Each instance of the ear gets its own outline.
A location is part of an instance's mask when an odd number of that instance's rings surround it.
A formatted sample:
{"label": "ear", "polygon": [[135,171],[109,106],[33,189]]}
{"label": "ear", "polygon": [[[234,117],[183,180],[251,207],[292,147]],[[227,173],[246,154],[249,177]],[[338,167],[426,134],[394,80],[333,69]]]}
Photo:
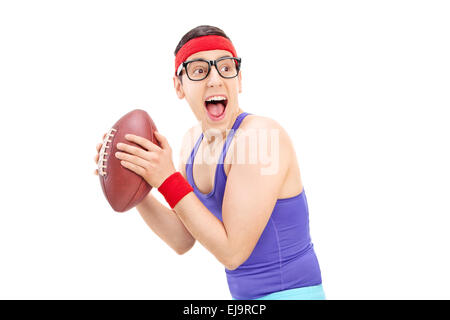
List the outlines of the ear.
{"label": "ear", "polygon": [[173,78],[174,88],[179,99],[183,99],[185,96],[182,84],[181,83],[177,76],[174,75]]}
{"label": "ear", "polygon": [[242,72],[240,70],[239,72],[238,79],[238,83],[239,91],[237,92],[242,93],[242,75],[241,77]]}

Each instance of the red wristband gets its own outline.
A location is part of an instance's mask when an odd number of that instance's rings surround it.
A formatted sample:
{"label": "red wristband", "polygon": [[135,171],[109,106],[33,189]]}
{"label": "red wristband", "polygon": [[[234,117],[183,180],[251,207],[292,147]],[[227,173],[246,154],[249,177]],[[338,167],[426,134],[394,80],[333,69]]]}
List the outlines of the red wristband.
{"label": "red wristband", "polygon": [[169,177],[159,186],[158,190],[164,197],[172,209],[173,209],[180,200],[189,193],[193,191],[193,189],[183,176],[182,176],[180,172],[176,172]]}

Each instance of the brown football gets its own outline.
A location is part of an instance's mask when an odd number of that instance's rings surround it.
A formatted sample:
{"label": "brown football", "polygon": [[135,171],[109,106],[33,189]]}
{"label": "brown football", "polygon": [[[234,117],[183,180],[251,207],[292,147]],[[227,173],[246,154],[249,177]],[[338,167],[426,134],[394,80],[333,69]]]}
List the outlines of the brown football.
{"label": "brown football", "polygon": [[121,165],[119,160],[114,156],[117,150],[116,145],[121,142],[139,147],[140,146],[124,138],[126,134],[134,134],[146,138],[159,146],[153,131],[157,131],[156,126],[147,112],[137,109],[126,114],[115,123],[106,135],[99,153],[98,169],[101,186],[105,196],[114,211],[120,212],[124,212],[136,206],[149,193],[152,188],[142,177]]}

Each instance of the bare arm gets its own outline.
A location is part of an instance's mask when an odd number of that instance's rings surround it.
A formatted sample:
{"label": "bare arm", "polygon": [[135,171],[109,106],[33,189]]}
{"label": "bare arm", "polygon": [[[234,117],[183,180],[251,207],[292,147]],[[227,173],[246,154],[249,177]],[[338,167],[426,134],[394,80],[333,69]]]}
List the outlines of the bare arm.
{"label": "bare arm", "polygon": [[[174,212],[174,211],[164,205],[150,193],[136,207],[136,208],[148,226],[165,242],[175,251],[179,254],[183,254],[192,248],[195,243],[195,240]],[[98,153],[102,145],[100,142],[97,146],[97,153],[93,160],[96,162],[98,161]],[[185,170],[180,157],[180,171],[185,177]],[[98,171],[96,169],[94,174],[98,175]]]}
{"label": "bare arm", "polygon": [[[179,254],[183,254],[192,248],[196,241],[173,210],[163,204],[159,201],[150,193],[136,208],[148,226],[165,242]],[[180,152],[178,171],[184,176],[186,180],[185,163],[183,160],[186,156],[187,152],[191,145],[189,142],[190,131],[188,131],[183,139],[182,148]]]}
{"label": "bare arm", "polygon": [[175,251],[179,254],[183,254],[192,248],[195,242],[195,240],[174,212],[159,201],[150,193],[148,195],[136,208],[148,226],[165,242]]}
{"label": "bare arm", "polygon": [[[253,159],[246,161],[237,161],[233,163],[228,174],[222,209],[223,222],[214,216],[203,204],[192,191],[175,205],[174,212],[188,231],[183,235],[190,234],[217,258],[226,268],[233,270],[237,268],[249,257],[269,220],[289,168],[292,151],[289,147],[289,140],[285,132],[275,121],[262,118],[256,118],[248,124],[248,129],[258,129],[278,133],[275,138],[275,143],[272,148],[272,135],[263,137],[256,139],[259,148],[270,144],[269,150],[264,149],[273,161],[274,169],[267,172],[267,165],[265,158],[257,157],[255,164],[254,150],[246,142],[246,135],[236,136],[236,143],[238,148],[243,145],[246,156],[242,159]],[[172,162],[172,152],[167,140],[163,135],[157,134],[161,147],[157,146],[142,137],[130,136],[129,140],[141,145],[149,151],[127,145],[120,146],[126,153],[119,152],[118,157],[123,159],[120,164],[144,177],[148,183],[154,186],[160,186],[164,178],[176,171]],[[163,232],[167,227],[156,231],[167,241],[173,241],[173,237]],[[176,246],[182,245],[184,241],[179,241]],[[157,217],[168,217],[161,214]],[[160,225],[167,226],[166,222]],[[143,162],[144,166],[138,165]]]}
{"label": "bare arm", "polygon": [[[267,223],[278,197],[278,194],[286,175],[290,157],[289,138],[283,129],[272,122],[259,124],[263,127],[270,127],[279,131],[279,150],[270,150],[276,157],[279,165],[273,174],[261,174],[267,166],[260,161],[256,163],[233,164],[228,175],[222,210],[223,222],[216,218],[200,201],[193,192],[186,196],[175,206],[174,210],[191,234],[207,249],[228,269],[233,270],[240,266],[251,254]],[[245,152],[249,152],[248,145]]]}

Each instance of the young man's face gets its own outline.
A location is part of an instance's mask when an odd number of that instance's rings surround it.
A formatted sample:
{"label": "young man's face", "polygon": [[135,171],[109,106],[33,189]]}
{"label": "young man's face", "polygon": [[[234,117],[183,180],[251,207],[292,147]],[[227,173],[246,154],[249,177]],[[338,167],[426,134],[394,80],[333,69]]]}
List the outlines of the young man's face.
{"label": "young man's face", "polygon": [[[232,122],[239,112],[238,99],[238,95],[241,91],[241,71],[237,77],[229,79],[222,78],[218,73],[216,68],[212,66],[209,74],[206,79],[199,81],[193,81],[188,78],[185,69],[183,69],[181,84],[178,77],[174,76],[174,85],[179,99],[186,98],[195,116],[202,124],[202,129],[204,130],[212,128],[216,129],[223,130],[232,126]],[[201,58],[207,60],[215,60],[226,56],[233,57],[230,52],[223,50],[212,50],[198,52],[188,57],[185,61]],[[220,104],[217,105],[206,103],[207,99],[214,96],[222,96],[226,98],[226,102],[222,101],[225,106],[223,115],[219,116],[221,109]]]}

